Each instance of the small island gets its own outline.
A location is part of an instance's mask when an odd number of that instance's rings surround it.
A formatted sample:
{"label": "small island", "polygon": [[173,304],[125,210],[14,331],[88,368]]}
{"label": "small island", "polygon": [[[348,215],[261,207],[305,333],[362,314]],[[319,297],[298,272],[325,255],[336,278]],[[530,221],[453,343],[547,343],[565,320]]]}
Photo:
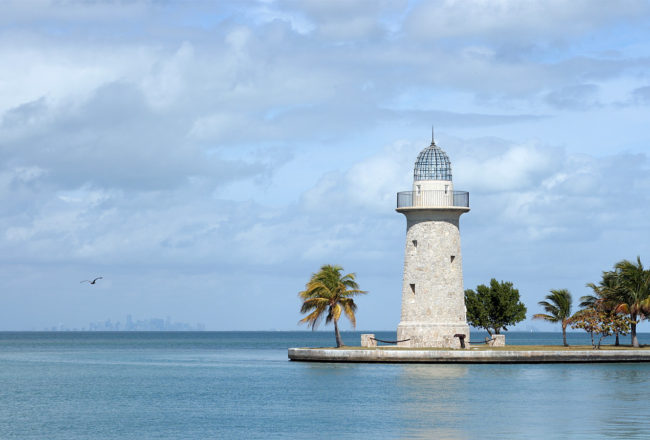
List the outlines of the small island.
{"label": "small island", "polygon": [[[367,293],[359,289],[353,272],[343,276],[341,266],[324,265],[319,272],[315,273],[299,295],[303,301],[301,312],[309,314],[300,321],[315,329],[323,318],[335,328],[336,348],[289,348],[289,360],[314,362],[409,363],[549,363],[650,362],[650,349],[639,345],[636,330],[637,323],[650,315],[650,271],[644,268],[638,256],[636,263],[626,260],[616,263],[612,271],[605,271],[599,284],[588,283],[595,294],[581,297],[580,310],[571,314],[572,298],[567,289],[553,289],[540,304],[545,313],[534,314],[533,318],[561,324],[563,344],[555,346],[506,346],[504,330],[525,319],[527,310],[512,283],[492,279],[488,285],[479,285],[475,290],[463,290],[462,261],[460,243],[459,220],[461,215],[469,211],[469,193],[453,190],[451,163],[446,153],[432,139],[431,144],[420,152],[415,163],[413,191],[398,192],[396,211],[405,215],[407,221],[401,317],[395,342],[376,339],[374,334],[362,334],[360,346],[344,346],[337,323],[343,313],[354,326],[356,305],[352,297]],[[591,346],[569,346],[566,337],[567,326],[587,331],[591,337]],[[484,341],[470,341],[470,326],[487,330],[489,337]],[[613,335],[617,336],[614,346],[602,346],[602,339]],[[620,346],[619,336],[631,335],[630,346]],[[378,346],[377,341],[388,345]]]}

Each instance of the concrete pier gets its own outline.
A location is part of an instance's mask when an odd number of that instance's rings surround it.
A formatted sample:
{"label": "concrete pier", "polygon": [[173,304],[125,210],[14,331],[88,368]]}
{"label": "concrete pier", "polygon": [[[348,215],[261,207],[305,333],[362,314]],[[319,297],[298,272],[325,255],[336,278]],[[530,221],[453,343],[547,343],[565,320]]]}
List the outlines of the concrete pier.
{"label": "concrete pier", "polygon": [[444,364],[502,364],[525,363],[531,364],[544,363],[603,363],[626,362],[650,362],[650,350],[628,349],[606,350],[581,349],[571,350],[471,350],[401,349],[381,348],[375,349],[353,348],[330,349],[326,348],[288,348],[288,358],[293,361],[312,362],[367,363],[421,363]]}

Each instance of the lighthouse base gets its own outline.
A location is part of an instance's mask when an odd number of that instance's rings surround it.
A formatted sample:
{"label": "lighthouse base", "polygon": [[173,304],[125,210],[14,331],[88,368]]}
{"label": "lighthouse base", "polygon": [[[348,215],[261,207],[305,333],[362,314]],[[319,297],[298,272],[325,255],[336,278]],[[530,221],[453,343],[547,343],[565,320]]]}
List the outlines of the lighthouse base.
{"label": "lighthouse base", "polygon": [[403,322],[398,325],[397,332],[397,340],[402,342],[398,342],[398,347],[404,347],[421,348],[425,347],[442,348],[461,348],[461,338],[455,335],[465,335],[464,342],[465,348],[469,348],[470,335],[469,326],[465,324],[424,323],[419,322]]}

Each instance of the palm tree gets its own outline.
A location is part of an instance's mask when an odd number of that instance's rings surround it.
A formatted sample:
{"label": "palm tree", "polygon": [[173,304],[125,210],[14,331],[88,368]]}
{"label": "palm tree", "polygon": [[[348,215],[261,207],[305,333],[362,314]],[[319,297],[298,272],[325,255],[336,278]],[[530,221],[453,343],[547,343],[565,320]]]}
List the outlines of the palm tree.
{"label": "palm tree", "polygon": [[602,272],[602,278],[598,285],[591,283],[587,283],[586,286],[592,289],[595,295],[590,295],[582,296],[581,299],[580,307],[587,308],[603,305],[608,309],[614,309],[616,304],[615,298],[621,295],[621,287],[619,283],[619,278],[617,272],[608,271]]}
{"label": "palm tree", "polygon": [[639,347],[636,330],[636,325],[639,319],[643,319],[650,315],[650,270],[645,270],[641,262],[640,257],[637,257],[636,265],[628,260],[619,261],[615,266],[615,270],[620,288],[616,293],[615,298],[617,305],[615,309],[616,313],[623,313],[629,316],[632,321],[631,328],[631,342],[633,347]]}
{"label": "palm tree", "polygon": [[313,274],[304,291],[299,292],[299,296],[303,299],[301,313],[311,312],[299,322],[309,324],[313,330],[317,327],[325,314],[325,323],[334,322],[336,341],[337,347],[344,345],[338,327],[338,321],[342,312],[346,315],[354,328],[356,324],[355,313],[357,307],[352,297],[367,292],[359,290],[354,273],[342,275],[343,267],[336,265],[323,265],[318,273]]}
{"label": "palm tree", "polygon": [[572,298],[570,292],[566,289],[560,289],[556,290],[551,290],[549,295],[546,296],[546,301],[540,301],[538,304],[543,307],[547,314],[537,314],[533,315],[533,319],[542,319],[554,323],[560,322],[562,326],[563,339],[563,343],[565,347],[569,346],[566,339],[566,328],[569,323],[571,312]]}

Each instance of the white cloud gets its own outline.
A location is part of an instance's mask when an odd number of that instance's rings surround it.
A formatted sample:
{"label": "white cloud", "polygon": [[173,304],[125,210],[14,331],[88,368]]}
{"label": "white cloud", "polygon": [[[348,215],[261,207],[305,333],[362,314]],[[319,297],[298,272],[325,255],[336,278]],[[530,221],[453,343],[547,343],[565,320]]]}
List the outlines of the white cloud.
{"label": "white cloud", "polygon": [[185,73],[193,59],[194,51],[192,45],[184,41],[180,48],[168,59],[161,60],[153,66],[153,72],[142,80],[142,87],[145,95],[152,106],[157,109],[162,109],[169,108],[180,95],[183,94],[186,88],[185,79],[187,76]]}
{"label": "white cloud", "polygon": [[650,86],[646,86],[642,87],[636,88],[632,91],[633,101],[636,103],[645,105],[650,104]]}
{"label": "white cloud", "polygon": [[349,209],[377,213],[395,204],[395,193],[399,190],[409,190],[412,183],[409,179],[412,174],[412,168],[414,161],[414,153],[418,150],[417,146],[405,141],[398,141],[386,147],[380,152],[350,166],[346,172],[334,172],[324,175],[316,185],[303,194],[302,201],[304,208],[309,211],[331,213]]}
{"label": "white cloud", "polygon": [[[503,141],[474,139],[452,142],[455,154],[451,159],[457,190],[469,190],[473,207],[471,215],[480,224],[485,223],[499,229],[498,233],[519,241],[530,242],[576,240],[587,240],[603,228],[634,228],[635,222],[648,223],[641,216],[643,201],[649,198],[640,188],[647,187],[650,170],[647,156],[614,155],[597,158],[592,156],[568,154],[565,150],[536,143],[514,144]],[[386,148],[376,155],[351,165],[347,171],[328,174],[302,196],[303,207],[308,212],[345,222],[356,216],[368,217],[389,215],[394,207],[395,192],[410,189],[414,157],[424,146],[401,142]],[[639,206],[630,219],[624,214],[627,204]],[[612,216],[600,215],[612,211],[620,213]]]}
{"label": "white cloud", "polygon": [[116,46],[93,47],[77,42],[59,45],[50,40],[34,35],[25,36],[9,34],[0,39],[0,57],[8,68],[0,70],[0,114],[12,108],[44,98],[51,104],[65,108],[88,99],[98,87],[111,82],[137,77],[148,71],[156,56],[154,51],[138,46]]}
{"label": "white cloud", "polygon": [[335,2],[319,0],[309,0],[307,1],[288,1],[280,2],[281,5],[301,12],[301,16],[306,16],[310,22],[309,30],[314,30],[321,38],[339,42],[381,38],[391,26],[392,22],[406,10],[409,2],[403,1],[371,0],[350,0],[343,2]]}
{"label": "white cloud", "polygon": [[5,22],[14,25],[18,23],[36,25],[40,23],[55,22],[66,22],[70,23],[79,22],[102,22],[119,21],[144,17],[151,3],[147,1],[133,2],[120,2],[118,8],[112,2],[88,2],[81,0],[66,0],[62,1],[52,0],[32,0],[28,1],[16,0],[5,0],[3,4],[3,13],[0,17],[0,22]]}
{"label": "white cloud", "polygon": [[561,0],[544,1],[534,0],[445,0],[441,2],[421,2],[410,15],[409,28],[417,35],[436,38],[457,37],[475,37],[480,36],[484,39],[498,38],[502,41],[517,36],[516,44],[521,44],[522,40],[538,39],[541,35],[561,40],[578,35],[608,23],[614,23],[622,19],[635,19],[641,14],[648,12],[648,3],[638,0],[633,0],[601,5],[596,8],[590,0],[579,0],[568,2]]}
{"label": "white cloud", "polygon": [[35,166],[28,167],[19,167],[14,170],[14,178],[19,181],[23,183],[31,182],[37,179],[45,174],[45,170],[39,167]]}
{"label": "white cloud", "polygon": [[[123,295],[135,305],[140,290],[145,299],[157,296],[138,272],[160,275],[159,289],[174,284],[180,271],[187,280],[187,310],[218,309],[215,298],[225,291],[267,292],[267,282],[277,294],[259,304],[294,320],[294,291],[304,283],[303,277],[324,262],[339,262],[377,286],[378,305],[398,301],[405,220],[394,211],[396,191],[410,189],[414,157],[428,144],[425,133],[432,122],[442,134],[439,144],[450,153],[457,189],[471,191],[472,211],[461,219],[468,277],[490,278],[490,272],[511,271],[531,284],[543,281],[532,267],[543,267],[549,272],[572,268],[574,284],[599,260],[648,250],[637,237],[648,225],[647,104],[648,48],[644,40],[647,5],[632,1],[597,7],[583,0],[576,2],[397,2],[383,1],[323,2],[114,3],[39,3],[37,8],[20,1],[6,4],[0,22],[11,23],[0,34],[0,248],[4,264],[26,268],[20,283],[5,269],[0,284],[17,290],[46,273],[64,285],[80,271],[104,267],[142,283]],[[34,281],[33,296],[0,317],[3,323],[49,293]],[[227,306],[246,305],[222,294]],[[172,307],[176,303],[161,301],[156,307]],[[386,323],[377,321],[367,324],[385,329]],[[235,318],[223,316],[226,328]]]}
{"label": "white cloud", "polygon": [[551,92],[547,95],[547,102],[556,107],[562,109],[566,109],[583,110],[601,105],[597,98],[598,90],[598,86],[591,84],[582,84],[578,85],[564,87],[559,90]]}
{"label": "white cloud", "polygon": [[231,136],[236,136],[236,133],[246,129],[253,122],[243,115],[232,112],[226,112],[222,112],[200,117],[194,121],[192,126],[189,131],[189,136],[198,140],[209,140],[218,141],[227,139]]}
{"label": "white cloud", "polygon": [[455,173],[463,177],[464,184],[478,192],[485,192],[518,191],[537,186],[552,173],[562,166],[562,162],[565,157],[564,153],[555,149],[533,144],[510,146],[506,151],[498,151],[475,148],[472,154],[461,157],[454,164]]}

